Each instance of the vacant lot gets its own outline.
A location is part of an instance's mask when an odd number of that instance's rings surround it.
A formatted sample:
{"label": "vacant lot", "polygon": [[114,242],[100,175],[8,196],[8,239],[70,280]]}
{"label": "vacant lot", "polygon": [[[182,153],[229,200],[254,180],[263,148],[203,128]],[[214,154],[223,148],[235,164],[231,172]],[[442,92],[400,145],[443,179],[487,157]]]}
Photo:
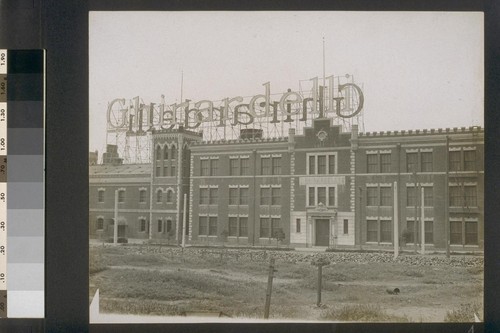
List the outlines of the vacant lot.
{"label": "vacant lot", "polygon": [[[278,251],[188,248],[183,251],[178,248],[151,246],[101,246],[91,246],[91,277],[90,297],[99,287],[101,312],[116,313],[162,315],[180,315],[186,312],[220,311],[231,317],[252,318],[263,318],[270,257],[275,259],[275,271],[270,312],[270,318],[282,319],[359,321],[421,322],[452,321],[474,321],[474,311],[482,320],[483,279],[482,258],[471,256],[453,256],[449,259],[443,256],[430,256],[404,255],[394,261],[391,254],[375,253],[307,253],[292,251]],[[317,268],[310,263],[317,257],[327,258],[331,263],[323,268],[322,306],[316,307],[317,291]],[[400,289],[400,294],[392,294],[387,292],[396,288]]]}

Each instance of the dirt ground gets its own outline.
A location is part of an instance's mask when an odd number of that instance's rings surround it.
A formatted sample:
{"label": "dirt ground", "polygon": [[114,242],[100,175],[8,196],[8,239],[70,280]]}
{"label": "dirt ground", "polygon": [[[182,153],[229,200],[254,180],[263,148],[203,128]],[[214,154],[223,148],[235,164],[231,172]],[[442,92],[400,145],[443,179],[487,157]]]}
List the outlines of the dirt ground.
{"label": "dirt ground", "polygon": [[[476,308],[478,317],[482,318],[483,281],[483,267],[476,265],[451,265],[442,260],[428,264],[416,265],[403,262],[381,262],[337,260],[335,255],[330,255],[330,264],[323,267],[321,306],[317,307],[317,268],[307,259],[312,255],[293,252],[293,260],[288,260],[283,252],[275,259],[270,316],[275,319],[357,321],[416,322],[443,322],[449,312]],[[205,313],[220,312],[233,318],[263,318],[271,252],[266,252],[266,257],[258,256],[258,251],[252,256],[242,256],[235,250],[215,250],[201,251],[187,248],[180,255],[178,250],[131,246],[105,247],[101,246],[91,246],[91,255],[90,297],[99,288],[101,312],[177,316],[192,312]],[[390,294],[395,288],[401,291],[397,294]],[[302,255],[308,257],[304,260],[295,260]]]}

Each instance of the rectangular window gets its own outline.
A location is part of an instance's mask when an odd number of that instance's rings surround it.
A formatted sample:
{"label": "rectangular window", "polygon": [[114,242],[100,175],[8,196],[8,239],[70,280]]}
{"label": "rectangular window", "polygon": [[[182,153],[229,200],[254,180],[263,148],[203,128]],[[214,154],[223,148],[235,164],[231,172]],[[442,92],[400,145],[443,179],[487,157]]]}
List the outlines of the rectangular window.
{"label": "rectangular window", "polygon": [[473,206],[471,207],[476,207],[477,205],[477,195],[476,186],[464,186],[464,206],[468,207]]}
{"label": "rectangular window", "polygon": [[103,230],[104,228],[104,220],[103,218],[99,218],[97,219],[96,228],[98,230]]}
{"label": "rectangular window", "polygon": [[421,152],[421,171],[424,172],[432,172],[433,170],[433,157],[432,152]]}
{"label": "rectangular window", "polygon": [[280,175],[281,173],[281,157],[275,157],[277,158],[272,158],[272,163],[273,173],[271,174],[276,175]]}
{"label": "rectangular window", "polygon": [[378,206],[378,188],[376,187],[367,187],[367,206]]}
{"label": "rectangular window", "polygon": [[155,175],[158,177],[162,176],[161,175],[161,167],[159,166],[156,167],[156,171]]}
{"label": "rectangular window", "polygon": [[343,222],[343,234],[346,235],[347,235],[349,231],[348,224],[348,219],[344,219]]}
{"label": "rectangular window", "polygon": [[140,219],[139,222],[139,231],[141,232],[145,232],[146,230],[146,220],[144,219]]}
{"label": "rectangular window", "polygon": [[209,191],[209,204],[212,205],[217,204],[218,200],[218,188],[210,188]]}
{"label": "rectangular window", "polygon": [[237,159],[231,159],[229,160],[230,164],[230,175],[239,175],[239,160]]}
{"label": "rectangular window", "polygon": [[248,235],[247,227],[248,223],[248,218],[246,217],[240,217],[239,220],[239,236],[242,237],[247,237]]}
{"label": "rectangular window", "polygon": [[378,171],[378,155],[376,154],[367,154],[367,172],[370,173],[377,173]]}
{"label": "rectangular window", "polygon": [[271,189],[269,188],[261,188],[260,191],[260,204],[263,205],[270,205],[271,203]]}
{"label": "rectangular window", "polygon": [[125,200],[125,192],[124,190],[120,190],[119,192],[118,190],[118,201],[119,203],[123,203]]}
{"label": "rectangular window", "polygon": [[378,221],[376,220],[367,220],[367,242],[377,242],[378,240]]}
{"label": "rectangular window", "polygon": [[281,189],[279,188],[272,188],[271,190],[272,194],[272,198],[271,203],[273,205],[280,205],[280,201],[281,197],[280,195]]}
{"label": "rectangular window", "polygon": [[450,224],[450,244],[455,245],[462,245],[462,222],[460,221],[451,221]]}
{"label": "rectangular window", "polygon": [[104,201],[104,195],[105,191],[101,190],[99,190],[98,193],[98,201],[99,203],[103,203]]}
{"label": "rectangular window", "polygon": [[211,217],[213,216],[209,217],[209,235],[212,236],[216,236],[217,234],[217,217]]}
{"label": "rectangular window", "polygon": [[389,220],[381,220],[380,223],[380,242],[391,243],[392,241],[392,230],[391,221]]}
{"label": "rectangular window", "polygon": [[317,156],[318,170],[318,174],[325,174],[327,173],[326,166],[327,168],[326,161],[326,156],[324,155],[319,155],[321,156]]}
{"label": "rectangular window", "polygon": [[380,190],[380,195],[381,193],[380,200],[380,205],[383,206],[391,206],[392,204],[392,188],[390,187],[381,187]]}
{"label": "rectangular window", "polygon": [[277,233],[277,232],[281,230],[280,221],[280,219],[276,218],[272,218],[271,221],[271,237],[274,238],[276,237]]}
{"label": "rectangular window", "polygon": [[216,159],[211,159],[210,162],[210,174],[211,176],[215,176],[217,175],[218,165],[218,160]]}
{"label": "rectangular window", "polygon": [[[414,243],[415,239],[414,234],[415,236],[415,221],[407,221],[407,225],[408,239],[405,241],[408,243]],[[419,235],[420,233],[419,224],[417,220],[416,233],[416,241],[418,242],[420,241],[420,237]]]}
{"label": "rectangular window", "polygon": [[433,200],[433,187],[424,187],[424,207],[433,207],[434,203]]}
{"label": "rectangular window", "polygon": [[301,231],[301,219],[296,219],[296,233],[300,233]]}
{"label": "rectangular window", "polygon": [[238,232],[237,217],[229,217],[229,226],[228,235],[231,236],[237,236],[238,234]]}
{"label": "rectangular window", "polygon": [[168,176],[168,166],[169,165],[165,164],[163,166],[163,176]]}
{"label": "rectangular window", "polygon": [[261,174],[264,175],[270,175],[271,173],[271,159],[269,158],[261,158]]}
{"label": "rectangular window", "polygon": [[171,220],[167,220],[166,223],[166,231],[169,232],[172,230],[172,222]]}
{"label": "rectangular window", "polygon": [[317,190],[318,199],[317,200],[317,205],[321,204],[325,205],[327,204],[326,197],[326,187],[318,187]]}
{"label": "rectangular window", "polygon": [[335,174],[335,157],[337,156],[333,155],[329,155],[328,157],[329,161],[329,174]]}
{"label": "rectangular window", "polygon": [[329,187],[328,190],[328,206],[335,206],[335,187]]}
{"label": "rectangular window", "polygon": [[209,203],[209,189],[207,188],[200,188],[200,203],[201,205],[205,205]]}
{"label": "rectangular window", "polygon": [[407,171],[408,172],[417,172],[418,170],[417,165],[418,167],[418,153],[414,152],[416,153],[406,153]]}
{"label": "rectangular window", "polygon": [[476,151],[474,150],[466,150],[468,151],[464,151],[464,171],[475,171],[476,169]]}
{"label": "rectangular window", "polygon": [[261,218],[260,221],[260,237],[270,237],[270,219],[268,218]]}
{"label": "rectangular window", "polygon": [[139,193],[139,202],[141,203],[145,203],[146,201],[146,191],[144,190],[140,190]]}
{"label": "rectangular window", "polygon": [[163,221],[160,219],[158,219],[157,222],[157,229],[158,233],[162,233],[163,231]]}
{"label": "rectangular window", "polygon": [[380,158],[381,168],[380,168],[382,173],[387,173],[391,172],[391,154],[383,153],[385,154],[380,154]]}
{"label": "rectangular window", "polygon": [[248,205],[248,198],[249,188],[239,188],[240,193],[239,198],[240,199],[239,201],[240,205]]}
{"label": "rectangular window", "polygon": [[170,169],[171,175],[171,176],[175,177],[173,176],[176,176],[176,169],[175,165],[171,165]]}
{"label": "rectangular window", "polygon": [[449,154],[449,170],[452,171],[461,171],[461,151],[450,151]]}
{"label": "rectangular window", "polygon": [[210,160],[206,159],[200,161],[201,169],[201,176],[209,176],[210,174],[209,166]]}
{"label": "rectangular window", "polygon": [[465,221],[465,245],[478,245],[478,223],[474,221]]}
{"label": "rectangular window", "polygon": [[250,175],[249,160],[248,158],[245,158],[241,159],[241,175]]}
{"label": "rectangular window", "polygon": [[237,205],[239,201],[238,198],[238,188],[229,188],[229,205]]}
{"label": "rectangular window", "polygon": [[313,156],[309,156],[309,174],[311,175],[316,174],[315,163],[315,158],[317,157]]}
{"label": "rectangular window", "polygon": [[314,206],[315,204],[315,188],[313,187],[309,187],[308,200],[308,205],[310,206]]}
{"label": "rectangular window", "polygon": [[407,187],[407,207],[412,207],[416,205],[416,190],[414,186],[410,186],[412,187]]}
{"label": "rectangular window", "polygon": [[450,186],[449,189],[449,206],[452,207],[459,207],[463,206],[463,202],[462,191],[461,187],[457,186]]}
{"label": "rectangular window", "polygon": [[432,244],[434,243],[433,236],[433,221],[425,221],[425,243],[428,244]]}

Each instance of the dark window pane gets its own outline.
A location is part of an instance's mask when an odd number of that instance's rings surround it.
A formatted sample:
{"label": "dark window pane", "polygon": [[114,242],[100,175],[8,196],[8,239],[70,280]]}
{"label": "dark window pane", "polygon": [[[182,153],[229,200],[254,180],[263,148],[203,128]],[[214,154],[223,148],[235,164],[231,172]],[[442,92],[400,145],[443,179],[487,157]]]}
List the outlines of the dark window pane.
{"label": "dark window pane", "polygon": [[329,191],[328,196],[328,205],[331,206],[335,206],[335,187],[329,187],[328,190]]}
{"label": "dark window pane", "polygon": [[308,205],[310,206],[314,206],[315,204],[315,188],[313,187],[309,187],[309,192]]}
{"label": "dark window pane", "polygon": [[457,245],[462,245],[462,222],[460,221],[451,221],[450,224],[450,244]]}
{"label": "dark window pane", "polygon": [[209,235],[212,236],[216,236],[217,234],[217,217],[209,217]]}
{"label": "dark window pane", "polygon": [[377,228],[378,223],[377,220],[367,220],[367,242],[377,242],[378,240],[378,226]]}
{"label": "dark window pane", "polygon": [[406,154],[407,168],[407,172],[417,172],[418,159],[418,155],[415,151],[415,153],[408,153]]}
{"label": "dark window pane", "polygon": [[246,217],[240,217],[239,220],[239,236],[242,237],[246,237],[248,236],[247,227],[248,218]]}
{"label": "dark window pane", "polygon": [[260,237],[270,237],[270,219],[268,218],[261,218],[260,221]]}
{"label": "dark window pane", "polygon": [[327,204],[326,199],[326,188],[324,187],[319,187],[317,188],[318,194],[318,206],[321,202],[321,204],[326,205]]}
{"label": "dark window pane", "polygon": [[378,206],[378,188],[376,187],[367,187],[367,206]]}
{"label": "dark window pane", "polygon": [[467,171],[475,171],[476,169],[476,151],[474,150],[467,150],[469,151],[464,151],[464,170]]}
{"label": "dark window pane", "polygon": [[326,156],[324,155],[319,155],[321,156],[317,156],[318,168],[318,174],[326,174]]}
{"label": "dark window pane", "polygon": [[261,188],[260,191],[260,204],[263,205],[270,205],[271,203],[271,189],[269,188]]}
{"label": "dark window pane", "polygon": [[378,171],[378,155],[376,154],[367,154],[367,172],[370,173],[377,173]]}
{"label": "dark window pane", "polygon": [[391,221],[383,220],[381,220],[380,223],[380,229],[381,227],[380,234],[380,241],[383,242],[392,242],[392,230]]}
{"label": "dark window pane", "polygon": [[380,154],[381,167],[381,171],[382,173],[386,173],[391,172],[391,154]]}
{"label": "dark window pane", "polygon": [[461,152],[459,151],[450,151],[449,154],[449,170],[452,171],[461,171]]}
{"label": "dark window pane", "polygon": [[238,200],[238,188],[229,188],[229,205],[237,205],[239,201]]}
{"label": "dark window pane", "polygon": [[335,174],[335,157],[337,156],[333,155],[330,155],[328,156],[329,160],[329,174]]}
{"label": "dark window pane", "polygon": [[199,235],[208,235],[208,217],[199,217]]}
{"label": "dark window pane", "polygon": [[315,166],[315,162],[316,156],[309,156],[309,174],[316,174]]}
{"label": "dark window pane", "polygon": [[477,245],[478,243],[478,237],[477,222],[473,221],[466,221],[465,224],[465,245]]}
{"label": "dark window pane", "polygon": [[422,152],[421,155],[421,171],[424,172],[432,172],[433,170],[433,159],[432,152]]}
{"label": "dark window pane", "polygon": [[392,204],[392,188],[388,187],[382,187],[380,188],[381,198],[380,205],[383,206],[391,206]]}
{"label": "dark window pane", "polygon": [[279,188],[272,188],[272,200],[271,204],[274,205],[279,205],[280,203],[281,196],[280,195],[281,189]]}
{"label": "dark window pane", "polygon": [[229,217],[229,226],[228,235],[231,236],[237,236],[237,217]]}

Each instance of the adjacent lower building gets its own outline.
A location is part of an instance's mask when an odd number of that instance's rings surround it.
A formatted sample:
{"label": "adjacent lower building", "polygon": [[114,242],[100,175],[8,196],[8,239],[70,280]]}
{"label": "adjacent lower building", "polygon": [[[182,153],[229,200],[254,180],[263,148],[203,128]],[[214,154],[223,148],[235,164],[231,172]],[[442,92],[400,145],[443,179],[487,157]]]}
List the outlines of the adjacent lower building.
{"label": "adjacent lower building", "polygon": [[151,164],[125,165],[110,145],[103,164],[90,165],[90,233],[92,238],[112,239],[116,219],[120,238],[160,240],[177,244],[253,246],[275,246],[279,243],[294,247],[358,247],[392,248],[396,240],[402,246],[415,246],[423,240],[428,248],[443,249],[448,241],[452,249],[483,249],[484,203],[484,130],[478,127],[428,130],[360,133],[354,124],[350,132],[344,132],[329,119],[314,119],[312,126],[298,135],[290,128],[288,137],[264,138],[258,129],[243,129],[238,140],[202,141],[202,134],[182,129],[156,131],[151,134],[153,151]]}

